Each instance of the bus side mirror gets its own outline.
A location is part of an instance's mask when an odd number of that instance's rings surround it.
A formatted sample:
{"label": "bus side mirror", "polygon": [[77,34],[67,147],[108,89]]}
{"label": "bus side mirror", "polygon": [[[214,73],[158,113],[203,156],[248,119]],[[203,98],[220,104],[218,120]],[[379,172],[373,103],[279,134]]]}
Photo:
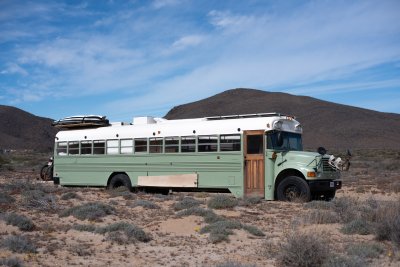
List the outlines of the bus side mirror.
{"label": "bus side mirror", "polygon": [[281,131],[280,131],[278,132],[277,133],[277,146],[280,147],[283,145],[283,135]]}

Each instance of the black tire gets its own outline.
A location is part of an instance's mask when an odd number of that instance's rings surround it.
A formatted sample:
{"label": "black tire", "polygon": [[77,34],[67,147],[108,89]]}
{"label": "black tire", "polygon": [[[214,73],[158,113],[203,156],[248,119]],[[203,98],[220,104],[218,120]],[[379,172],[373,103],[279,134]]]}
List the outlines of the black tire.
{"label": "black tire", "polygon": [[125,174],[115,174],[111,179],[108,186],[108,189],[113,189],[123,186],[129,189],[130,192],[132,189],[131,181],[130,181],[129,177]]}
{"label": "black tire", "polygon": [[310,201],[311,197],[311,194],[310,189],[306,181],[303,179],[299,177],[295,176],[289,176],[285,178],[279,183],[279,184],[277,188],[277,199],[281,201]]}
{"label": "black tire", "polygon": [[46,172],[47,172],[48,166],[47,164],[43,166],[40,171],[40,177],[43,181],[44,180]]}

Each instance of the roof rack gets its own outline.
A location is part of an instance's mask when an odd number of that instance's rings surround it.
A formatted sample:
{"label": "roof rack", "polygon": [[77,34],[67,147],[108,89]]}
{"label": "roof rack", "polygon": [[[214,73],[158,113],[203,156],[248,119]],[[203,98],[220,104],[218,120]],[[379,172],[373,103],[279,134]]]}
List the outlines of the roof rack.
{"label": "roof rack", "polygon": [[78,128],[93,128],[100,127],[109,126],[110,124],[108,119],[106,119],[106,116],[92,115],[81,115],[79,116],[73,116],[64,118],[53,122],[52,125],[53,126],[57,128],[65,129]]}
{"label": "roof rack", "polygon": [[[277,113],[273,112],[275,113],[260,113],[248,114],[232,115],[218,116],[206,117],[207,120],[220,120],[229,119],[248,118],[263,117],[282,116],[288,116],[288,115]],[[293,116],[289,116],[290,117],[291,117],[295,118]]]}

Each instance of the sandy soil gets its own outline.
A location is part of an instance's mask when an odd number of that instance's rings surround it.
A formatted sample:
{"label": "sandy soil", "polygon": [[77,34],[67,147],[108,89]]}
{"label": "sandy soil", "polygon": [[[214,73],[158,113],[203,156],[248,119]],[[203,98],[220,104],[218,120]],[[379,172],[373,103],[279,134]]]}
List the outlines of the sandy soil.
{"label": "sandy soil", "polygon": [[[275,254],[287,235],[295,231],[310,232],[326,237],[335,253],[344,253],[348,244],[368,242],[376,240],[373,235],[344,235],[340,230],[343,225],[339,223],[327,224],[314,224],[306,219],[310,210],[303,203],[288,203],[273,201],[264,201],[252,206],[237,206],[231,209],[213,210],[219,215],[259,228],[266,235],[262,237],[255,236],[244,230],[233,230],[234,234],[229,236],[229,240],[214,244],[210,242],[208,233],[200,234],[200,229],[207,225],[203,217],[193,216],[179,217],[173,205],[185,196],[190,196],[200,201],[203,208],[207,208],[207,202],[216,193],[174,193],[166,197],[154,194],[134,193],[128,197],[116,196],[101,188],[56,188],[51,194],[56,196],[56,210],[44,211],[33,208],[27,208],[19,191],[10,194],[16,199],[15,203],[0,206],[2,212],[15,213],[26,216],[34,222],[36,228],[32,231],[22,231],[0,219],[0,239],[12,235],[22,235],[28,237],[37,246],[37,253],[14,253],[4,247],[0,247],[0,259],[16,257],[27,266],[69,266],[74,265],[95,266],[213,266],[230,262],[240,263],[245,266],[276,266],[277,262]],[[387,181],[387,186],[382,185],[382,180],[378,180],[373,174],[363,173],[360,167],[345,175],[343,188],[337,192],[337,198],[350,197],[361,200],[371,199],[400,201],[400,193],[388,189],[394,181],[400,181],[400,174],[393,172],[386,173],[391,177]],[[128,222],[141,228],[151,236],[151,241],[122,244],[111,241],[103,234],[71,229],[74,224],[104,226],[121,221]],[[70,207],[77,206],[89,202],[101,202],[114,207],[116,212],[96,221],[80,220],[72,216],[60,217],[59,214]],[[16,180],[28,179],[33,183],[43,184],[47,187],[54,188],[51,182],[35,181],[37,173],[2,172],[0,176],[0,185],[11,183]],[[385,241],[381,243],[388,249],[379,257],[367,261],[373,266],[400,266],[399,256],[393,257],[391,242]],[[161,208],[151,209],[132,205],[137,199],[150,201]],[[81,199],[62,200],[61,196],[67,192],[76,192]]]}

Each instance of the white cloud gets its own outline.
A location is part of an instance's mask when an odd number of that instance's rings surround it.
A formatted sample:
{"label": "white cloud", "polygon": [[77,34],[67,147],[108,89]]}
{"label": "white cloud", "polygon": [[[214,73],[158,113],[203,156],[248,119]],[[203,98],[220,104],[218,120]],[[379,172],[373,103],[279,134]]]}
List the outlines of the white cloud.
{"label": "white cloud", "polygon": [[28,74],[28,72],[23,68],[17,64],[14,63],[10,63],[6,66],[8,67],[0,72],[2,74],[19,74],[25,76],[29,75]]}
{"label": "white cloud", "polygon": [[204,36],[198,35],[189,35],[187,36],[181,37],[179,40],[175,41],[172,45],[173,48],[178,49],[184,49],[187,47],[191,46],[195,46],[199,44],[205,40]]}
{"label": "white cloud", "polygon": [[163,8],[169,6],[174,6],[180,3],[180,1],[178,0],[154,0],[152,4],[153,7],[157,9]]}

